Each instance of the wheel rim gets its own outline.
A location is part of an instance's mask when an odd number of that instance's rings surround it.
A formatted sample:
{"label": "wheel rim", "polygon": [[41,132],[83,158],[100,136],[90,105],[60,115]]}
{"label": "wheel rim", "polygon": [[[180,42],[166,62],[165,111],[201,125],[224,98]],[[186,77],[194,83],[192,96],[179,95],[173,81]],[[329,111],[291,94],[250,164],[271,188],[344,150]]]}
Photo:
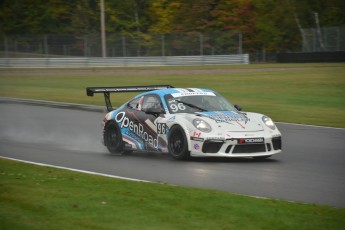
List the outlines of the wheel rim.
{"label": "wheel rim", "polygon": [[183,136],[181,132],[177,130],[178,131],[175,131],[171,137],[170,143],[170,147],[171,151],[174,155],[177,155],[181,153],[183,149],[184,145],[184,141]]}

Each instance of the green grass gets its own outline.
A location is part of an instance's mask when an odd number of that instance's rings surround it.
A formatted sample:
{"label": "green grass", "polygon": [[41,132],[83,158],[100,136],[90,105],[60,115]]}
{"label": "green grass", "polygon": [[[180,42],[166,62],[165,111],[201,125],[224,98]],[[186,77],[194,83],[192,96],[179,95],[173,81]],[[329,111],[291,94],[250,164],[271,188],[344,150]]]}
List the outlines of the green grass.
{"label": "green grass", "polygon": [[[269,199],[258,199],[211,190],[205,190],[158,184],[128,181],[96,176],[37,166],[0,159],[0,229],[160,229],[343,229],[345,225],[345,209],[307,204],[301,204]],[[100,68],[59,70],[33,69],[0,69],[0,97],[13,97],[87,104],[104,105],[102,94],[87,98],[85,91],[86,86],[113,86],[130,85],[169,84],[179,87],[201,87],[214,89],[222,94],[233,103],[241,104],[244,110],[264,113],[279,121],[331,126],[345,128],[345,64],[328,64],[280,64],[237,66],[172,67],[144,68]],[[118,106],[136,94],[116,94],[112,98],[114,106]],[[197,74],[189,72],[195,70],[202,70],[206,72]],[[141,73],[150,70],[149,74]]]}
{"label": "green grass", "polygon": [[345,209],[340,209],[324,206],[294,203],[277,200],[252,198],[218,191],[197,189],[159,184],[129,181],[79,173],[58,169],[27,164],[4,159],[0,159],[0,216],[1,220],[0,229],[119,229],[266,229],[342,229],[345,225]]}
{"label": "green grass", "polygon": [[[198,87],[214,89],[223,95],[234,104],[239,104],[247,111],[252,111],[268,115],[277,121],[310,124],[345,128],[345,63],[328,63],[324,64],[277,64],[230,66],[175,67],[137,68],[97,68],[64,70],[58,71],[54,69],[50,71],[45,69],[24,69],[20,71],[13,69],[0,69],[0,97],[14,97],[56,101],[89,104],[105,105],[101,94],[92,98],[86,96],[85,90],[86,86],[111,86],[161,84],[170,84],[176,87]],[[136,94],[119,94],[111,96],[114,106],[120,105]],[[190,72],[194,70],[205,71],[197,74]],[[42,70],[46,74],[41,74]]]}

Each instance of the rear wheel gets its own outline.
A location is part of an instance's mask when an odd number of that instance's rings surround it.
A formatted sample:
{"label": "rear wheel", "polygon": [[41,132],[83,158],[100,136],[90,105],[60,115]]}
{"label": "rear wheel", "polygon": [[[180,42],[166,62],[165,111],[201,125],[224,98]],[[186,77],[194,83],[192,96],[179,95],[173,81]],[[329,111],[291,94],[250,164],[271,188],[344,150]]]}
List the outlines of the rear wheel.
{"label": "rear wheel", "polygon": [[169,152],[174,159],[181,160],[185,160],[190,158],[190,153],[188,150],[188,142],[184,131],[180,126],[176,125],[171,128],[169,132],[168,143],[168,148]]}
{"label": "rear wheel", "polygon": [[117,124],[113,121],[109,121],[105,126],[104,131],[104,143],[110,153],[117,154],[121,154],[124,152],[123,147],[124,149],[124,144],[122,138],[121,131]]}

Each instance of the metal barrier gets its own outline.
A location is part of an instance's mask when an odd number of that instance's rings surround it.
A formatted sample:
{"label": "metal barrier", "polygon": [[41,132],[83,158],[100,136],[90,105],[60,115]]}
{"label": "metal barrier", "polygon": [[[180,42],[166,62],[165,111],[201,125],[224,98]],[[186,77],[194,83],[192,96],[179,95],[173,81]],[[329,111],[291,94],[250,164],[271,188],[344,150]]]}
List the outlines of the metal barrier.
{"label": "metal barrier", "polygon": [[[141,57],[174,56],[219,55],[242,54],[243,49],[242,33],[229,31],[213,32],[174,32],[163,34],[133,32],[127,33],[107,33],[106,39],[107,49],[107,57]],[[2,34],[0,29],[0,58],[46,58],[103,57],[102,53],[101,38],[100,33],[88,33],[84,35],[66,34],[63,35],[59,34]]]}
{"label": "metal barrier", "polygon": [[61,68],[72,67],[76,68],[81,67],[125,67],[148,66],[189,66],[212,65],[224,65],[245,64],[249,64],[249,54],[240,54],[238,55],[216,55],[194,56],[174,56],[140,57],[130,57],[108,58],[0,58],[0,67],[30,68],[40,67],[49,68]]}

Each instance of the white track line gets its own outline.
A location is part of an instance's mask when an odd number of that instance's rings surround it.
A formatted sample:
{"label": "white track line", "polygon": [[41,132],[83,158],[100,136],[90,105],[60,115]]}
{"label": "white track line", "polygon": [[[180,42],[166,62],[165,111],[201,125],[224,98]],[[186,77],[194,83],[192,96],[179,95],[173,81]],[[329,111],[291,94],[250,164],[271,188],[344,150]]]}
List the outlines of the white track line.
{"label": "white track line", "polygon": [[[0,158],[11,160],[19,162],[31,164],[39,166],[56,168],[70,171],[77,172],[94,175],[102,176],[111,178],[127,180],[136,182],[155,183],[160,183],[158,182],[157,182],[142,180],[124,177],[116,176],[108,174],[93,172],[85,170],[81,170],[70,168],[58,166],[47,164],[29,161],[12,158],[8,157],[0,156]],[[249,195],[245,195],[237,193],[229,192],[230,194],[247,197],[258,199],[277,200],[281,200],[279,199],[271,198],[259,196]],[[288,202],[295,203],[307,204],[309,203],[295,202],[296,201],[283,200]],[[173,186],[177,186],[173,184],[168,184],[164,183],[166,185]],[[195,187],[198,189],[202,189],[203,188],[199,188]]]}
{"label": "white track line", "polygon": [[96,175],[113,178],[119,179],[130,180],[130,181],[143,182],[153,183],[155,182],[143,180],[125,177],[123,177],[107,174],[100,173],[84,170],[75,169],[71,168],[64,167],[41,163],[29,161],[17,159],[8,157],[0,156],[0,158],[16,161],[31,164],[41,166],[50,167],[54,168],[67,170],[75,172],[85,173],[87,174]]}
{"label": "white track line", "polygon": [[280,122],[276,122],[274,123],[288,125],[303,126],[310,127],[321,128],[330,129],[341,130],[345,131],[345,128],[330,127],[326,126],[311,125],[303,124],[292,123]]}

